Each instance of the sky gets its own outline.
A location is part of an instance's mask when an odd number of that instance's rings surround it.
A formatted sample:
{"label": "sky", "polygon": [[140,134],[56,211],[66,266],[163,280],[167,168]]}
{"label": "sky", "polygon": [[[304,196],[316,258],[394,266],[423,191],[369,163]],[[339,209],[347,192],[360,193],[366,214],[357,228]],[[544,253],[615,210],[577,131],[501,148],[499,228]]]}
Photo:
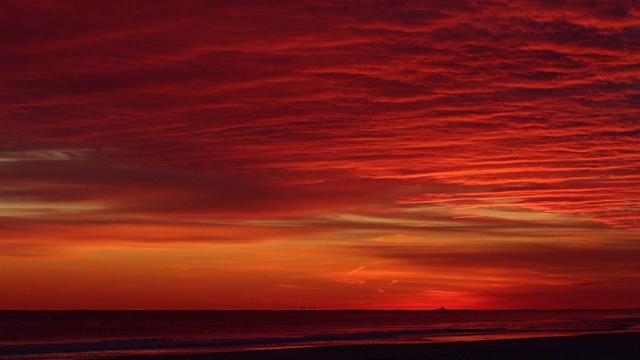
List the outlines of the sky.
{"label": "sky", "polygon": [[632,0],[606,1],[553,0],[525,1],[488,0],[380,1],[52,1],[2,0],[0,10],[0,309],[432,309],[441,307],[483,309],[640,308],[640,3]]}

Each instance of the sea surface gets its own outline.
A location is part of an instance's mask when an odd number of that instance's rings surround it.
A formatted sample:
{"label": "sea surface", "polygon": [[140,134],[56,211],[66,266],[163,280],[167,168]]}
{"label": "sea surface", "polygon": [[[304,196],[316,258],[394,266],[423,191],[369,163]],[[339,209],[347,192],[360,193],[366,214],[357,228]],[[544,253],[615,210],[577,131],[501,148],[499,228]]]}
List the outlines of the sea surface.
{"label": "sea surface", "polygon": [[547,311],[525,310],[485,311],[459,310],[408,311],[363,311],[355,310],[333,311],[300,310],[296,311],[0,311],[0,359],[98,359],[116,356],[185,354],[317,346],[385,343],[417,343],[484,340],[525,337],[560,336],[590,333],[640,331],[640,310],[561,310]]}

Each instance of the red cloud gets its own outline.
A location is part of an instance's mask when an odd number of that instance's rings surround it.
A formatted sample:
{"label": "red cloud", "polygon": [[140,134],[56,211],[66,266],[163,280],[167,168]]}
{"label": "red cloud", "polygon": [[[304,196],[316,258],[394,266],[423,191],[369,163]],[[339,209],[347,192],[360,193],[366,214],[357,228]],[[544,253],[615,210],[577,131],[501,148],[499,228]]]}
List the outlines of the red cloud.
{"label": "red cloud", "polygon": [[[547,216],[570,222],[555,229],[568,243],[577,239],[567,233],[575,228],[598,244],[608,231],[636,233],[640,226],[640,151],[638,118],[640,42],[640,9],[636,3],[621,1],[545,1],[525,2],[408,1],[371,4],[323,1],[285,2],[275,6],[254,0],[241,4],[186,1],[177,6],[153,1],[64,3],[9,1],[0,17],[0,65],[0,200],[0,242],[13,254],[41,254],[38,237],[53,229],[80,237],[141,220],[148,225],[130,228],[130,238],[162,243],[182,237],[197,241],[250,243],[278,238],[299,242],[344,237],[345,242],[423,231],[496,236],[501,231],[526,238],[551,226]],[[137,231],[151,225],[165,226],[170,236],[141,236]],[[230,226],[221,235],[215,235],[214,226]],[[128,236],[116,231],[114,243]],[[205,221],[218,225],[188,227]],[[98,235],[98,244],[112,241]]]}

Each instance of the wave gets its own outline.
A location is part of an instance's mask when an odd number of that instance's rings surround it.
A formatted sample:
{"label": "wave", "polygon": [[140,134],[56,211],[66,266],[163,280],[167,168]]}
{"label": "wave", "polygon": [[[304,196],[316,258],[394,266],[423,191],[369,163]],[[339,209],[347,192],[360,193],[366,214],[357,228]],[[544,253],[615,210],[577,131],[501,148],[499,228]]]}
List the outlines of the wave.
{"label": "wave", "polygon": [[239,338],[192,340],[159,338],[114,339],[95,341],[48,343],[5,345],[0,347],[0,356],[33,355],[55,353],[72,353],[102,351],[113,351],[159,349],[225,348],[242,348],[256,346],[275,346],[329,342],[341,342],[394,339],[404,337],[453,334],[488,333],[500,333],[508,330],[502,328],[479,328],[471,329],[449,328],[415,330],[407,329],[398,330],[316,334],[296,336]]}
{"label": "wave", "polygon": [[[228,322],[224,321],[210,325],[216,318],[212,316],[204,321],[208,326],[202,326],[202,322],[189,322],[193,314],[161,313],[157,314],[135,313],[138,317],[133,322],[129,316],[120,318],[113,314],[105,314],[104,319],[112,319],[111,325],[125,324],[139,324],[140,329],[135,332],[115,331],[99,335],[90,340],[80,337],[80,332],[64,332],[64,326],[55,325],[73,323],[64,320],[76,316],[82,320],[82,314],[64,314],[49,320],[51,328],[60,330],[58,336],[64,340],[48,342],[26,342],[17,337],[15,342],[0,343],[0,357],[15,356],[40,356],[48,358],[61,357],[65,358],[84,357],[99,352],[190,351],[235,351],[247,349],[307,346],[321,346],[329,344],[346,344],[382,342],[397,342],[452,341],[447,339],[473,338],[478,334],[484,339],[508,336],[536,336],[540,334],[574,334],[595,332],[640,331],[640,316],[637,311],[622,313],[577,312],[573,311],[539,313],[529,312],[447,312],[409,314],[397,313],[352,313],[270,313],[248,314],[228,313],[214,313],[216,317],[227,316]],[[160,315],[168,316],[177,324],[170,333],[154,330],[164,328],[165,321]],[[96,323],[95,318],[76,322],[77,324]],[[151,319],[160,318],[154,322],[146,318],[147,314]],[[13,319],[14,324],[20,324]]]}

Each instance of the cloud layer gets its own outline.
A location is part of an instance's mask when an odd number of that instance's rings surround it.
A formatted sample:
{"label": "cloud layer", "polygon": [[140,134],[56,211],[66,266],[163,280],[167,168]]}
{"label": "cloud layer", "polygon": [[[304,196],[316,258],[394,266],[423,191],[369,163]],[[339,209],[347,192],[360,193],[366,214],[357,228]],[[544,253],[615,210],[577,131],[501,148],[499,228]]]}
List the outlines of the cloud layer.
{"label": "cloud layer", "polygon": [[[508,239],[531,239],[539,233],[561,256],[570,256],[577,247],[582,263],[601,261],[604,268],[623,261],[615,254],[636,253],[639,245],[630,240],[640,228],[640,7],[634,1],[400,1],[350,2],[320,1],[159,3],[155,1],[91,2],[5,1],[0,19],[0,127],[0,243],[5,257],[58,256],[59,249],[157,243],[250,244],[279,241],[283,247],[326,244],[337,263],[353,269],[366,265],[347,262],[400,260],[407,274],[420,269],[413,259],[374,240],[391,236],[417,236],[427,239],[453,238],[450,253],[436,252],[436,263],[472,273],[476,254],[508,259],[514,253]],[[547,271],[547,265],[520,260],[501,263],[506,270],[520,266]],[[638,265],[625,257],[626,271],[620,278],[638,277]],[[559,262],[562,272],[581,277],[582,266]],[[496,251],[469,242],[473,236],[483,238]],[[534,260],[536,252],[524,246],[517,253]],[[332,268],[313,279],[337,279]],[[588,256],[580,246],[604,247]]]}

